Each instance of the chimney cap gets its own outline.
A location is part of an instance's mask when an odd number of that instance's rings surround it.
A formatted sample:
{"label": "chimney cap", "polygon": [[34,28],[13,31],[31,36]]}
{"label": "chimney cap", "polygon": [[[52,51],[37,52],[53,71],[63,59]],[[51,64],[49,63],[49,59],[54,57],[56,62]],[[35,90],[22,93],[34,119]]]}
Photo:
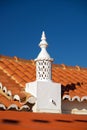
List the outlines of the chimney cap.
{"label": "chimney cap", "polygon": [[41,51],[38,56],[35,60],[35,61],[40,60],[46,60],[53,61],[53,58],[51,58],[46,49],[46,48],[48,45],[47,41],[46,40],[46,36],[44,30],[42,33],[41,39],[41,43],[40,41],[39,45],[41,49]]}

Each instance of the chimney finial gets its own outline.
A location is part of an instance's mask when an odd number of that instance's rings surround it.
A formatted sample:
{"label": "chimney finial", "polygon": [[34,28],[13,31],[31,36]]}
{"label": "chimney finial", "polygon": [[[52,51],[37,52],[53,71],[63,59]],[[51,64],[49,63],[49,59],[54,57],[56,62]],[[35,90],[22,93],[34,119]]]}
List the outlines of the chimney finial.
{"label": "chimney finial", "polygon": [[46,36],[44,31],[42,32],[41,43],[40,41],[39,45],[41,48],[44,47],[46,48],[48,45],[47,41],[46,40]]}
{"label": "chimney finial", "polygon": [[45,32],[43,30],[41,40],[46,40]]}

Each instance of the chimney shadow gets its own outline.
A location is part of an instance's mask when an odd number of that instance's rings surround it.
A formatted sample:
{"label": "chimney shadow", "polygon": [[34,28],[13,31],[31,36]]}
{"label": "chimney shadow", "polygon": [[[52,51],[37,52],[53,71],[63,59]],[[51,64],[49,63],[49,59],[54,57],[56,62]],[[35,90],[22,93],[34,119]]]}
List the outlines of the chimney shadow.
{"label": "chimney shadow", "polygon": [[61,96],[65,95],[64,94],[65,92],[68,96],[70,90],[74,91],[76,88],[76,86],[82,87],[81,86],[82,83],[78,82],[77,83],[73,83],[65,85],[65,87],[62,83],[61,87],[62,95]]}
{"label": "chimney shadow", "polygon": [[29,106],[30,109],[29,112],[33,112],[33,110],[32,109],[35,104],[36,103],[31,103],[27,102],[23,105],[25,105]]}

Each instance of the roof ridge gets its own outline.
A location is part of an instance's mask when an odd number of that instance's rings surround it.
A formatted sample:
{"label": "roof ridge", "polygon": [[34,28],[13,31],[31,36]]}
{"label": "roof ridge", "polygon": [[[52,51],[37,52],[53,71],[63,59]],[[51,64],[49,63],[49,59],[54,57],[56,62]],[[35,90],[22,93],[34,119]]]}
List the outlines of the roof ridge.
{"label": "roof ridge", "polygon": [[87,70],[87,68],[86,67],[82,67],[78,65],[72,66],[64,64],[53,64],[53,67],[58,67],[64,69],[70,69],[83,70]]}
{"label": "roof ridge", "polygon": [[28,63],[35,64],[34,60],[32,58],[31,60],[20,58],[16,56],[11,57],[11,56],[0,55],[0,60],[6,59],[11,60],[18,62],[23,62]]}
{"label": "roof ridge", "polygon": [[[18,62],[30,63],[31,64],[35,65],[35,63],[34,59],[30,59],[30,60],[22,58],[20,58],[16,56],[11,57],[11,56],[0,55],[0,60],[6,59],[11,60]],[[86,67],[82,67],[78,65],[73,66],[64,64],[65,63],[60,64],[55,63],[51,64],[54,66],[52,67],[58,67],[64,69],[70,69],[83,70],[87,70],[87,68]]]}

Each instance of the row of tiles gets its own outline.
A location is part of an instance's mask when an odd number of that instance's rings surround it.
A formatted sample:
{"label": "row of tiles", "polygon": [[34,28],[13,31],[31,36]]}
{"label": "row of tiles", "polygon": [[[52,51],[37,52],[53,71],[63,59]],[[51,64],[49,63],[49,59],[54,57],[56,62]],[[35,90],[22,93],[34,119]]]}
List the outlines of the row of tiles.
{"label": "row of tiles", "polygon": [[[0,61],[0,71],[2,71],[2,78],[0,74],[0,76],[3,84],[6,84],[11,90],[13,87],[13,91],[15,88],[19,90],[16,90],[13,92],[18,91],[20,92],[24,88],[26,83],[34,81],[36,77],[34,76],[36,75],[35,68],[35,64],[32,60],[32,62],[26,61],[26,62],[19,60],[21,61],[17,61],[13,59],[15,58],[2,58]],[[66,95],[67,94],[71,96],[71,97],[76,96],[82,97],[87,95],[87,69],[83,68],[79,68],[79,69],[75,67],[68,67],[61,65],[53,65],[52,68],[52,79],[54,82],[58,82],[61,83],[62,87],[62,97]],[[7,78],[7,82],[6,80]],[[10,85],[7,85],[8,84]],[[15,87],[16,86],[18,87]]]}
{"label": "row of tiles", "polygon": [[22,111],[20,110],[28,111],[32,111],[32,107],[33,107],[35,103],[33,102],[31,103],[30,99],[27,99],[26,102],[23,103],[16,100],[15,101],[13,100],[8,100],[5,96],[1,95],[0,96],[0,110],[13,110]]}

